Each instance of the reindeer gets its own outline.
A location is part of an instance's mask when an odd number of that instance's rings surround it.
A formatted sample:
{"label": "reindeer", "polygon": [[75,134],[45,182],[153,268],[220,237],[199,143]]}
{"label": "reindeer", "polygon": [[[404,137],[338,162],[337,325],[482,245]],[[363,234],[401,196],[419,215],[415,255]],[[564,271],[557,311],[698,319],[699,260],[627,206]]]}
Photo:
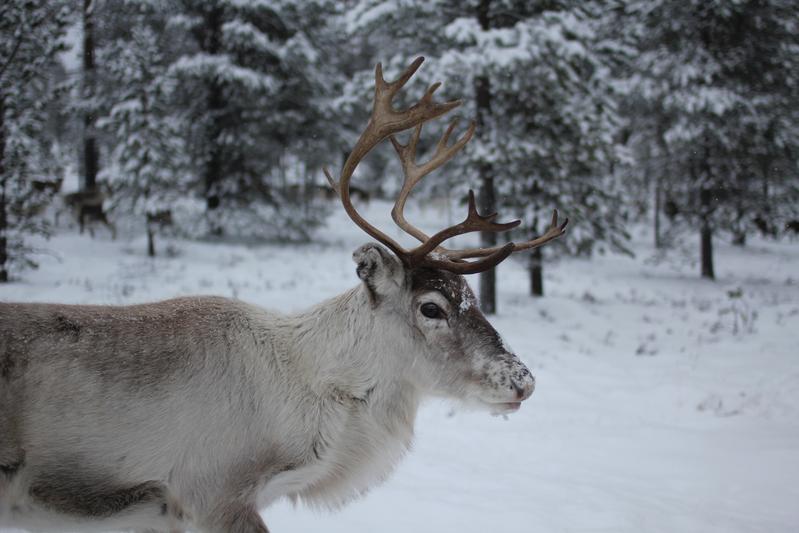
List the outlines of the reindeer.
{"label": "reindeer", "polygon": [[85,228],[88,220],[90,236],[94,237],[93,223],[98,222],[104,225],[111,232],[112,239],[116,239],[116,228],[114,224],[109,221],[103,207],[106,197],[104,193],[97,188],[78,191],[64,195],[64,203],[67,208],[71,209],[79,224],[80,233],[83,234]]}
{"label": "reindeer", "polygon": [[52,180],[47,180],[35,179],[31,181],[31,189],[38,193],[45,193],[50,196],[53,196],[61,191],[64,179],[63,175],[61,175]]}
{"label": "reindeer", "polygon": [[[0,525],[26,529],[176,531],[267,533],[258,510],[283,497],[333,509],[359,496],[386,477],[410,447],[417,408],[425,396],[444,396],[479,405],[495,413],[512,413],[534,392],[534,378],[478,309],[475,298],[463,276],[492,268],[512,253],[545,244],[565,233],[555,214],[548,230],[537,239],[489,248],[450,250],[441,245],[453,236],[478,231],[507,231],[520,222],[499,223],[477,212],[471,192],[465,221],[428,236],[405,220],[402,212],[410,191],[420,179],[452,158],[471,138],[476,125],[450,145],[455,120],[441,138],[430,161],[417,165],[415,152],[423,123],[447,113],[462,102],[435,103],[432,96],[439,84],[432,85],[413,107],[396,111],[391,101],[422,63],[418,57],[396,81],[386,82],[378,63],[372,117],[336,180],[325,170],[350,219],[381,244],[367,243],[353,253],[359,285],[295,316],[275,313],[235,300],[218,297],[189,297],[127,307],[2,303],[0,311]],[[351,204],[348,185],[358,163],[386,137],[390,139],[401,160],[406,180],[392,211],[397,224],[421,243],[407,250],[364,219]],[[415,127],[408,143],[403,146],[393,135]]]}

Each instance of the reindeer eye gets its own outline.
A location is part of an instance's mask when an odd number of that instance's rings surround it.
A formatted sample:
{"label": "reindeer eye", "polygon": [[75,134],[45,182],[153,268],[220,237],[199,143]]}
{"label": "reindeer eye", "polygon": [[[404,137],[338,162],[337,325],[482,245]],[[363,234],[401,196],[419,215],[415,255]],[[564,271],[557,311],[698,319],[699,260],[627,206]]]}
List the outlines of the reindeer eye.
{"label": "reindeer eye", "polygon": [[440,319],[445,317],[444,313],[439,306],[434,303],[429,303],[429,302],[421,305],[420,309],[422,314],[427,318],[436,319]]}

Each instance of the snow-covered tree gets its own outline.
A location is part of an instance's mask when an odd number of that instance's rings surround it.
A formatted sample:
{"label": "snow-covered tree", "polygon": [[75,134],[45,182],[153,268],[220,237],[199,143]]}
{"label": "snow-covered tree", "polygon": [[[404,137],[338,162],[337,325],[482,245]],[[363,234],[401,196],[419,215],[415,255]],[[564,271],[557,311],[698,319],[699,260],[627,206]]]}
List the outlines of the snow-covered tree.
{"label": "snow-covered tree", "polygon": [[773,232],[799,212],[798,178],[799,130],[797,115],[799,80],[799,17],[792,2],[782,0],[723,2],[661,0],[656,2],[630,1],[626,7],[626,28],[638,38],[639,53],[630,82],[631,95],[637,100],[630,126],[638,155],[647,163],[639,168],[657,173],[656,190],[666,213],[673,221],[666,236],[674,239],[690,228],[698,228],[701,236],[701,271],[703,277],[714,278],[713,236],[725,231],[741,244],[747,232],[764,231]]}
{"label": "snow-covered tree", "polygon": [[113,102],[107,115],[97,122],[108,134],[108,141],[112,148],[106,165],[100,176],[109,186],[115,211],[136,216],[147,230],[149,255],[155,255],[154,232],[148,220],[171,211],[178,200],[190,193],[189,162],[183,135],[186,125],[181,115],[173,113],[170,104],[174,80],[167,74],[167,64],[162,51],[167,48],[164,42],[166,34],[157,32],[150,23],[155,17],[147,3],[127,16],[128,28],[100,50],[99,59],[104,68],[106,100]]}
{"label": "snow-covered tree", "polygon": [[188,136],[191,157],[208,212],[209,229],[213,234],[237,224],[265,228],[265,233],[291,238],[307,236],[308,228],[320,221],[321,208],[298,211],[298,196],[292,193],[309,179],[319,153],[313,134],[320,132],[322,115],[317,99],[324,89],[324,78],[316,74],[324,72],[323,55],[316,47],[313,33],[319,31],[325,14],[335,6],[333,2],[290,1],[278,3],[262,1],[246,2],[231,0],[185,0],[170,21],[170,29],[185,31],[192,43],[172,64],[169,71],[176,79],[181,104],[192,126]]}
{"label": "snow-covered tree", "polygon": [[60,168],[53,149],[52,138],[46,126],[48,107],[54,93],[54,85],[47,75],[52,69],[56,54],[63,48],[62,38],[69,20],[70,12],[64,2],[53,1],[42,4],[25,0],[7,0],[0,7],[0,282],[8,281],[12,269],[36,266],[30,255],[32,248],[26,239],[31,235],[48,235],[49,223],[42,213],[60,184]]}

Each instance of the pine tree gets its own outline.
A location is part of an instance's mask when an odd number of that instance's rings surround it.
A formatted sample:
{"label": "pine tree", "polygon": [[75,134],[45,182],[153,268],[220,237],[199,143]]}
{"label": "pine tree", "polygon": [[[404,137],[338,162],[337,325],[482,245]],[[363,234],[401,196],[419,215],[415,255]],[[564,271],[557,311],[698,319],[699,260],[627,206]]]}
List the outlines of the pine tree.
{"label": "pine tree", "polygon": [[781,0],[735,2],[681,2],[665,0],[654,2],[631,1],[627,7],[627,26],[638,38],[639,53],[630,79],[633,96],[639,101],[631,122],[637,154],[650,162],[644,169],[653,169],[659,177],[656,188],[661,205],[672,222],[665,237],[676,240],[689,228],[699,228],[702,277],[714,278],[713,235],[728,233],[741,245],[747,233],[762,231],[772,232],[797,213],[797,118],[797,58],[799,19],[792,3]]}
{"label": "pine tree", "polygon": [[[298,202],[311,200],[306,196],[299,198],[290,193],[309,178],[317,154],[313,133],[320,130],[322,114],[316,99],[325,88],[317,72],[325,72],[320,62],[323,55],[316,49],[312,34],[320,28],[310,24],[322,18],[333,2],[241,2],[229,0],[200,1],[186,0],[171,20],[171,27],[181,29],[191,37],[191,45],[172,64],[169,71],[177,80],[180,101],[192,127],[188,136],[191,158],[196,164],[195,175],[200,177],[199,188],[206,204],[210,232],[220,234],[224,226],[266,227],[286,238],[307,238],[308,230],[321,220],[322,209],[297,210]],[[238,219],[247,214],[246,224]]]}
{"label": "pine tree", "polygon": [[53,1],[43,4],[21,0],[9,0],[0,5],[0,282],[7,282],[12,269],[36,266],[31,257],[32,248],[27,239],[30,235],[47,235],[50,229],[47,221],[42,215],[59,182],[59,162],[54,159],[51,134],[46,128],[48,105],[54,94],[54,85],[48,77],[57,53],[63,48],[62,38],[69,21],[69,9],[65,3]]}
{"label": "pine tree", "polygon": [[145,3],[125,17],[128,27],[102,48],[99,58],[104,67],[105,77],[104,89],[106,100],[112,101],[109,112],[98,123],[109,135],[109,143],[113,146],[107,166],[101,174],[101,180],[108,184],[116,211],[134,215],[139,218],[148,235],[148,255],[155,256],[153,220],[171,215],[176,202],[191,191],[187,172],[190,166],[182,134],[186,126],[181,116],[171,112],[172,79],[167,74],[167,63],[162,50],[167,48],[163,36],[168,35],[151,26],[158,20],[149,3]]}

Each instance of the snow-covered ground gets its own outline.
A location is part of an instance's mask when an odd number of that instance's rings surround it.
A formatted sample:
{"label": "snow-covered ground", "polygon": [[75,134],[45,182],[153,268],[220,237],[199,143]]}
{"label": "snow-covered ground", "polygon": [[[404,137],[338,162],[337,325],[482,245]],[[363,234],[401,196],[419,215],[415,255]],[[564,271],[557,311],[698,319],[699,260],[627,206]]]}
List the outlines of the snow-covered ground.
{"label": "snow-covered ground", "polygon": [[[717,243],[717,282],[699,280],[696,265],[647,264],[651,251],[643,239],[635,244],[638,258],[612,257],[564,261],[546,267],[546,298],[534,300],[527,296],[527,276],[520,259],[499,266],[499,314],[491,321],[537,375],[537,391],[518,413],[505,420],[433,402],[420,412],[414,449],[389,481],[338,513],[319,513],[282,503],[262,512],[272,532],[489,532],[499,530],[530,532],[797,532],[799,523],[799,244],[754,241],[743,250]],[[24,274],[24,280],[0,287],[0,299],[81,303],[132,303],[197,293],[229,295],[273,309],[298,310],[344,290],[357,283],[349,253],[368,238],[337,212],[312,246],[260,246],[174,241],[172,257],[146,258],[143,238],[111,242],[101,228],[95,240],[66,230],[45,244],[55,254],[41,258],[41,269]],[[370,205],[368,217],[393,232],[385,204]],[[432,206],[418,215],[428,222],[447,219],[448,214]]]}

